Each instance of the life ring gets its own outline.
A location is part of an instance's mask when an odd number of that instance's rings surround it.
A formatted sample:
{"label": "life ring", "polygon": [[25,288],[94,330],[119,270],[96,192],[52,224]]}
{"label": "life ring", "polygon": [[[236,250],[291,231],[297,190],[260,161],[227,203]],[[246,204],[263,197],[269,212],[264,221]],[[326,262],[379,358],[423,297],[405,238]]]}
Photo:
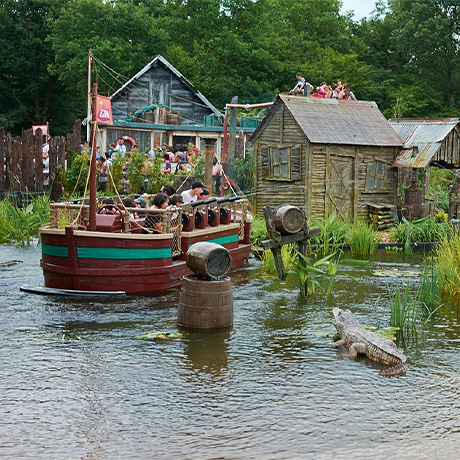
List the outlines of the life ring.
{"label": "life ring", "polygon": [[126,136],[122,136],[122,139],[125,141],[127,141],[131,143],[131,149],[135,147],[136,146],[136,142],[132,137],[128,136],[124,135]]}
{"label": "life ring", "polygon": [[222,181],[222,187],[225,191],[226,190],[228,189],[230,184],[229,183],[227,179],[225,177]]}

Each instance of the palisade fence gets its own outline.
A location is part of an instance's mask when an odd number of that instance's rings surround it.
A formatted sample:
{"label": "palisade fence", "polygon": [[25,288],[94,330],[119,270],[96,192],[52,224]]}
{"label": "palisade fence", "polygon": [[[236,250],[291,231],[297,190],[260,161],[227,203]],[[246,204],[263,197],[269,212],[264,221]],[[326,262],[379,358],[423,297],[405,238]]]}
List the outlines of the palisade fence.
{"label": "palisade fence", "polygon": [[48,141],[49,145],[49,174],[43,174],[43,161],[42,156],[43,138],[41,129],[37,129],[34,134],[32,129],[23,131],[22,136],[14,137],[4,135],[4,129],[0,126],[0,152],[3,152],[3,173],[0,172],[0,197],[10,196],[15,197],[21,195],[49,193],[51,200],[57,200],[62,195],[60,173],[63,168],[70,168],[71,156],[68,149],[80,153],[81,139],[81,120],[76,120],[73,127],[73,132],[63,136],[50,137]]}

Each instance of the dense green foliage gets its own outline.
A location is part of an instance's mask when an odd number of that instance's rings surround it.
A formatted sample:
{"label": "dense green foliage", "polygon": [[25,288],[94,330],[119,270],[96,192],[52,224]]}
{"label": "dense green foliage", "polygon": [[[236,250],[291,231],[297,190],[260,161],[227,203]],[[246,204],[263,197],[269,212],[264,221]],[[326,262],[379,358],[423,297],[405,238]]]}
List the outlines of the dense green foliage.
{"label": "dense green foliage", "polygon": [[408,249],[413,243],[430,242],[439,242],[446,234],[450,234],[451,230],[448,223],[444,222],[439,223],[434,220],[427,217],[414,221],[409,221],[403,217],[402,222],[397,225],[393,231],[392,235],[396,242],[404,243]]}
{"label": "dense green foliage", "polygon": [[46,196],[36,198],[32,197],[30,203],[26,206],[22,208],[17,207],[16,204],[7,199],[0,201],[0,244],[9,243],[17,243],[23,245],[30,245],[33,237],[38,237],[38,228],[49,221],[49,198]]}
{"label": "dense green foliage", "polygon": [[349,15],[340,15],[340,0],[113,0],[2,0],[0,10],[0,44],[3,58],[0,63],[0,125],[16,135],[24,128],[49,121],[53,135],[67,133],[76,117],[85,117],[88,49],[92,49],[95,58],[93,81],[98,80],[100,94],[111,94],[157,55],[162,54],[177,68],[215,105],[221,109],[236,94],[243,103],[271,101],[277,93],[289,90],[295,83],[295,73],[300,70],[308,81],[316,85],[325,80],[331,83],[338,78],[349,85],[359,99],[376,100],[385,116],[456,116],[460,103],[460,34],[460,4],[443,1],[387,0],[378,2],[375,15],[356,23]]}

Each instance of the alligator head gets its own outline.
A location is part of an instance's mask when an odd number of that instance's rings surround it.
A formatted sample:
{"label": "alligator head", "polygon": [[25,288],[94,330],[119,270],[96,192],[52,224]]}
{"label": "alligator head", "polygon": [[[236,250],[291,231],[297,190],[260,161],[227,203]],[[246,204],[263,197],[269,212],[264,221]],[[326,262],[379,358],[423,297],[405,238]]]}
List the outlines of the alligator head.
{"label": "alligator head", "polygon": [[348,328],[353,328],[360,327],[359,323],[355,316],[351,312],[350,310],[343,310],[339,308],[333,308],[334,321],[334,325],[342,338],[343,331]]}

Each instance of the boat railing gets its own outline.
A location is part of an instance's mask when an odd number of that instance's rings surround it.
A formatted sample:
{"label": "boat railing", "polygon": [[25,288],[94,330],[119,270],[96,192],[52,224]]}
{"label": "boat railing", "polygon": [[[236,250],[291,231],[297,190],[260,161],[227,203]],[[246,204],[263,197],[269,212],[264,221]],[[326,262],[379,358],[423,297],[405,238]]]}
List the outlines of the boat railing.
{"label": "boat railing", "polygon": [[[207,199],[183,205],[179,208],[154,209],[148,208],[122,208],[122,213],[118,219],[119,225],[112,230],[108,227],[102,231],[130,233],[149,233],[153,235],[163,233],[173,233],[173,240],[172,245],[173,255],[180,255],[182,232],[186,232],[233,223],[239,223],[238,236],[239,241],[245,240],[245,223],[252,220],[248,208],[247,201],[239,197],[229,197],[215,198]],[[52,203],[50,207],[50,228],[62,229],[70,225],[87,230],[89,221],[89,205],[85,204],[62,203]]]}

